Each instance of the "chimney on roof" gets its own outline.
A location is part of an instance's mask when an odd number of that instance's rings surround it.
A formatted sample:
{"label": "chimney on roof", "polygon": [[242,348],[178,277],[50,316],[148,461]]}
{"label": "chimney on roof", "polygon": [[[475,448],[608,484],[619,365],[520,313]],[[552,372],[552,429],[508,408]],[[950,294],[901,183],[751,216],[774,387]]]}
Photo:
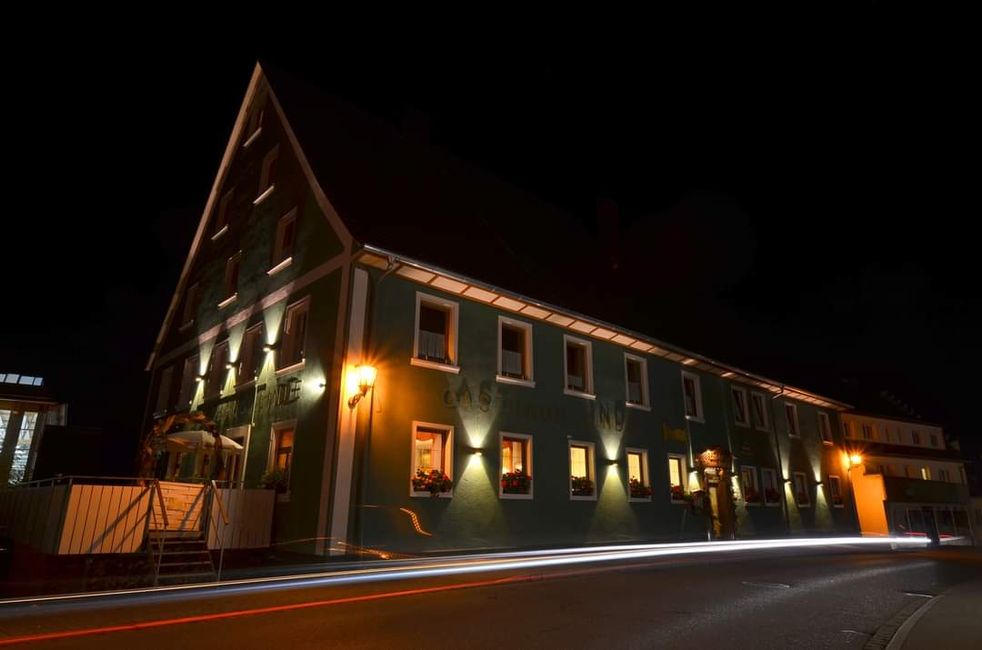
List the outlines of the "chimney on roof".
{"label": "chimney on roof", "polygon": [[597,199],[596,208],[596,214],[597,230],[605,260],[606,270],[614,272],[618,271],[620,267],[620,229],[618,204],[614,200],[606,198]]}
{"label": "chimney on roof", "polygon": [[414,144],[421,145],[425,145],[429,144],[429,117],[421,110],[411,106],[406,106],[403,112],[402,121],[402,135],[408,141]]}

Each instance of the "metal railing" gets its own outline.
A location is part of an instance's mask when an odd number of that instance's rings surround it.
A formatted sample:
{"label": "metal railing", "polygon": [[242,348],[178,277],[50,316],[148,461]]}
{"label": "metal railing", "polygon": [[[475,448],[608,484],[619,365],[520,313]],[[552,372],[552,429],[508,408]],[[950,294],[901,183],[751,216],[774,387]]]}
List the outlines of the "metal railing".
{"label": "metal railing", "polygon": [[[229,520],[222,500],[220,491],[215,480],[210,481],[212,499],[209,505],[209,524],[210,526],[216,523],[214,510],[211,506],[211,502],[217,503],[219,513],[221,517],[221,528],[215,529],[215,534],[219,547],[219,562],[216,574],[218,582],[220,581],[223,567],[225,542],[224,538],[226,529],[229,524]],[[207,534],[205,537],[207,544]]]}

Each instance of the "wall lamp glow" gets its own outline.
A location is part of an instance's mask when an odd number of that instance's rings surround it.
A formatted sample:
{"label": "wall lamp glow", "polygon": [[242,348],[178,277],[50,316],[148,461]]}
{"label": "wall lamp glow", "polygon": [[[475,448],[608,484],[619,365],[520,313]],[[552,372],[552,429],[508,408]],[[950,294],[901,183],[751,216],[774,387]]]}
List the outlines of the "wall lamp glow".
{"label": "wall lamp glow", "polygon": [[614,466],[618,464],[618,460],[614,459],[612,459],[607,461],[610,466]]}
{"label": "wall lamp glow", "polygon": [[862,464],[863,460],[862,455],[858,454],[850,454],[849,459],[850,465],[855,466]]}
{"label": "wall lamp glow", "polygon": [[355,367],[354,372],[356,376],[358,388],[358,392],[351,396],[348,402],[349,407],[354,408],[362,398],[366,396],[368,392],[374,385],[377,375],[377,369],[369,365],[360,365]]}
{"label": "wall lamp glow", "polygon": [[263,352],[268,353],[275,349],[277,345],[272,343],[268,343],[263,345],[263,349],[262,347]]}
{"label": "wall lamp glow", "polygon": [[205,375],[199,375],[195,377],[195,382],[198,383],[204,382],[205,378],[206,378]]}
{"label": "wall lamp glow", "polygon": [[225,366],[227,370],[230,370],[234,368],[235,366],[235,364],[231,362],[225,364]]}
{"label": "wall lamp glow", "polygon": [[482,448],[478,447],[473,447],[468,450],[472,453],[477,456],[482,456],[483,452]]}

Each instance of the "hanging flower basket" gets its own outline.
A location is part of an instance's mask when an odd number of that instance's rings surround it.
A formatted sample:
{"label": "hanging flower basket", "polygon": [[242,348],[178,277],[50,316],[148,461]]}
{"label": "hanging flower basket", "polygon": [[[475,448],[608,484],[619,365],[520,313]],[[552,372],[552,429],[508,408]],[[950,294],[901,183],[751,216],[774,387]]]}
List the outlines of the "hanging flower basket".
{"label": "hanging flower basket", "polygon": [[630,497],[636,499],[645,499],[650,498],[652,491],[650,487],[642,484],[640,480],[636,478],[631,478],[629,481],[629,487]]}
{"label": "hanging flower basket", "polygon": [[573,496],[593,496],[594,492],[594,483],[587,477],[579,477],[571,476],[571,492]]}
{"label": "hanging flower basket", "polygon": [[438,469],[433,469],[428,473],[420,467],[412,479],[412,484],[414,491],[421,492],[428,492],[434,497],[438,497],[441,493],[449,491],[452,487],[452,480],[444,473]]}
{"label": "hanging flower basket", "polygon": [[513,471],[502,474],[501,483],[502,493],[507,494],[529,494],[531,483],[531,478],[522,470]]}

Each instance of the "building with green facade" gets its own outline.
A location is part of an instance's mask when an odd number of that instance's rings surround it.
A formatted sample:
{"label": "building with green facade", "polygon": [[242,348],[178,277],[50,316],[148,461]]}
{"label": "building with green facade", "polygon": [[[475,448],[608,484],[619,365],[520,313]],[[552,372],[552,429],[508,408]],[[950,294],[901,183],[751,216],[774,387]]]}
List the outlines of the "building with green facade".
{"label": "building with green facade", "polygon": [[202,410],[233,443],[220,450],[168,451],[157,465],[161,478],[218,477],[235,485],[268,485],[278,489],[273,537],[283,548],[312,553],[391,553],[592,543],[843,533],[857,531],[839,416],[848,405],[669,345],[601,313],[588,313],[578,302],[579,289],[592,281],[589,264],[568,264],[597,257],[595,247],[555,208],[266,66],[256,66],[148,367],[153,376],[148,419],[186,410]]}

